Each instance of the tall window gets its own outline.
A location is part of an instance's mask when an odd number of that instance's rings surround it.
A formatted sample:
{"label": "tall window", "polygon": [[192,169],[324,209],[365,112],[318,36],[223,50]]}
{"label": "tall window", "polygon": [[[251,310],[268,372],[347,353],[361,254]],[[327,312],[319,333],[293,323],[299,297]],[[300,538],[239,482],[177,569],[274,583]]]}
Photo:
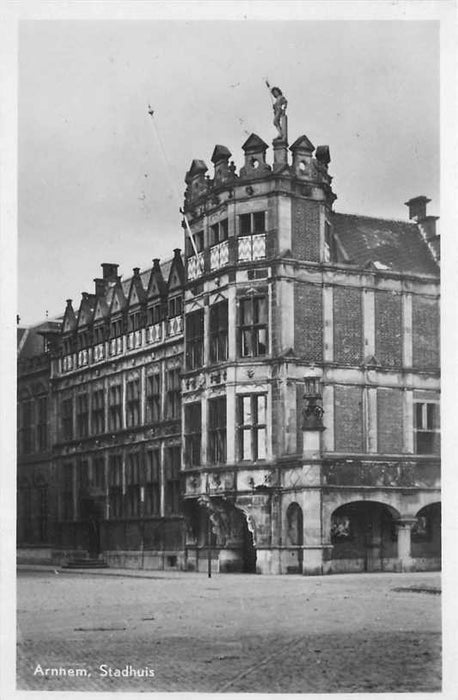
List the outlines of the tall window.
{"label": "tall window", "polygon": [[252,234],[263,233],[265,232],[265,223],[266,219],[265,212],[263,211],[261,212],[257,212],[245,214],[240,215],[239,220],[239,234],[243,236]]}
{"label": "tall window", "polygon": [[46,396],[38,398],[37,405],[37,442],[38,450],[41,451],[46,450],[48,446],[48,400]]}
{"label": "tall window", "polygon": [[110,329],[110,336],[111,338],[115,338],[121,336],[123,333],[123,321],[122,317],[111,321]]}
{"label": "tall window", "polygon": [[175,446],[165,449],[165,510],[167,514],[176,514],[180,512],[180,476],[181,450],[179,446]]}
{"label": "tall window", "polygon": [[108,480],[109,494],[110,518],[115,518],[123,516],[122,477],[122,459],[121,455],[116,454],[114,455],[110,455],[109,460]]}
{"label": "tall window", "polygon": [[178,367],[167,370],[166,375],[166,419],[177,419],[180,417],[181,403],[180,399],[181,395],[181,389],[180,368]]}
{"label": "tall window", "polygon": [[266,296],[253,296],[240,300],[239,317],[239,323],[240,335],[239,339],[240,353],[242,357],[264,356],[267,352],[267,300]]}
{"label": "tall window", "polygon": [[91,483],[93,487],[97,489],[104,490],[105,488],[105,461],[104,457],[97,457],[93,460],[92,467],[92,476]]}
{"label": "tall window", "polygon": [[149,375],[147,378],[147,422],[158,422],[161,418],[161,375],[159,371],[157,373]]}
{"label": "tall window", "polygon": [[145,485],[145,515],[160,515],[160,449],[154,449],[147,451],[146,456]]}
{"label": "tall window", "polygon": [[176,296],[169,299],[168,304],[168,314],[169,318],[175,317],[181,315],[182,311],[182,299],[181,294],[180,296]]}
{"label": "tall window", "polygon": [[185,406],[185,463],[187,467],[200,466],[201,456],[201,402],[192,403]]}
{"label": "tall window", "polygon": [[92,415],[91,419],[92,423],[92,434],[99,434],[105,432],[105,393],[103,388],[94,391],[92,395]]}
{"label": "tall window", "polygon": [[210,247],[224,241],[228,239],[228,219],[226,218],[215,224],[210,227]]}
{"label": "tall window", "polygon": [[238,427],[239,449],[239,459],[254,461],[261,460],[266,458],[266,394],[249,394],[238,397]]}
{"label": "tall window", "polygon": [[33,401],[30,399],[22,402],[22,448],[24,454],[29,454],[33,449]]}
{"label": "tall window", "polygon": [[122,429],[122,385],[120,384],[109,387],[109,430],[117,430]]}
{"label": "tall window", "polygon": [[139,452],[135,452],[127,455],[126,468],[126,517],[138,517],[140,514],[140,493],[141,471],[141,456]]}
{"label": "tall window", "polygon": [[77,435],[80,439],[88,436],[89,428],[88,396],[86,393],[85,393],[77,396],[76,404],[77,408],[76,423],[77,421]]}
{"label": "tall window", "polygon": [[208,461],[212,464],[226,463],[226,396],[209,400],[208,405]]}
{"label": "tall window", "polygon": [[142,327],[141,318],[142,315],[140,311],[136,311],[136,312],[130,314],[128,318],[128,330],[131,331],[135,331]]}
{"label": "tall window", "polygon": [[160,323],[161,319],[161,310],[160,303],[156,303],[147,310],[147,325],[154,325]]}
{"label": "tall window", "polygon": [[73,513],[73,464],[68,463],[63,465],[62,476],[62,507],[61,514],[63,520],[72,520],[74,516]]}
{"label": "tall window", "polygon": [[105,330],[103,325],[99,325],[95,327],[94,328],[94,343],[96,344],[103,343],[105,339]]}
{"label": "tall window", "polygon": [[126,383],[126,410],[127,426],[132,427],[140,424],[140,379],[135,379]]}
{"label": "tall window", "polygon": [[439,404],[426,402],[417,402],[414,405],[414,445],[416,454],[438,454],[440,449],[440,434],[439,411]]}
{"label": "tall window", "polygon": [[186,365],[188,369],[192,369],[200,367],[203,365],[203,346],[204,324],[204,315],[203,308],[199,310],[191,313],[186,318]]}
{"label": "tall window", "polygon": [[[202,251],[204,247],[204,234],[203,230],[198,232],[193,233],[193,236],[195,247],[198,253]],[[187,256],[190,257],[195,255],[194,247],[189,236],[186,237],[187,245]]]}
{"label": "tall window", "polygon": [[228,354],[228,304],[226,300],[210,307],[210,358],[211,362],[219,362],[227,360]]}
{"label": "tall window", "polygon": [[73,439],[73,402],[71,398],[67,398],[62,401],[61,409],[62,423],[62,437],[64,441]]}

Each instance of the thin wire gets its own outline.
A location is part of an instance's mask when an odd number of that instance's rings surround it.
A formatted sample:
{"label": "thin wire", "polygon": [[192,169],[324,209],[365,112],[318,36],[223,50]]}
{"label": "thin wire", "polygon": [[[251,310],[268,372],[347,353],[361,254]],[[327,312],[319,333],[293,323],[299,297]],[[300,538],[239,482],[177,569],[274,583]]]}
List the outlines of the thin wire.
{"label": "thin wire", "polygon": [[[178,206],[180,202],[180,195],[171,174],[171,166],[166,153],[158,128],[154,119],[154,112],[150,107],[148,112],[151,117],[151,120],[158,143],[166,166],[166,170],[170,186],[176,197],[177,201]],[[190,228],[188,220],[182,208],[179,206],[179,210],[183,217],[188,234],[199,266],[202,267],[201,262],[198,256],[198,253],[193,234]]]}

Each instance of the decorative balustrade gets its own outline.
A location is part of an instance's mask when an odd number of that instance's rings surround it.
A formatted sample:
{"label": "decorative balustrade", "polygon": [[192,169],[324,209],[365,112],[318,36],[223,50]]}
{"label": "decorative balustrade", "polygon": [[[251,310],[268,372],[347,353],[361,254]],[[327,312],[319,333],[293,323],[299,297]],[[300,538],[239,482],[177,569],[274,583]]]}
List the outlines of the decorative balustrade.
{"label": "decorative balustrade", "polygon": [[210,267],[211,271],[219,269],[224,266],[228,264],[229,260],[229,248],[228,241],[226,240],[210,248]]}
{"label": "decorative balustrade", "polygon": [[118,337],[113,339],[110,341],[110,349],[109,351],[111,356],[117,355],[122,353],[123,351],[123,339],[122,337]]}
{"label": "decorative balustrade", "polygon": [[62,364],[62,368],[64,372],[66,372],[72,370],[74,366],[74,362],[73,355],[68,355],[63,357]]}
{"label": "decorative balustrade", "polygon": [[95,345],[93,349],[93,360],[94,362],[98,362],[104,359],[105,357],[105,347],[104,343],[100,343],[100,344]]}
{"label": "decorative balustrade", "polygon": [[89,354],[88,349],[83,349],[78,352],[77,357],[77,366],[79,367],[83,367],[88,365],[89,361]]}
{"label": "decorative balustrade", "polygon": [[177,316],[168,320],[167,333],[168,336],[171,337],[181,334],[183,331],[183,320],[182,316]]}
{"label": "decorative balustrade", "polygon": [[256,234],[254,235],[244,236],[238,238],[238,262],[261,260],[259,259],[265,259],[266,255],[266,239],[265,234]]}
{"label": "decorative balustrade", "polygon": [[142,335],[141,330],[138,330],[127,333],[127,350],[135,349],[142,346]]}
{"label": "decorative balustrade", "polygon": [[204,269],[204,257],[203,253],[199,253],[193,256],[188,259],[187,268],[187,272],[188,280],[196,279],[198,277],[203,273]]}
{"label": "decorative balustrade", "polygon": [[158,323],[148,327],[146,330],[146,343],[154,343],[159,342],[162,338],[162,323]]}

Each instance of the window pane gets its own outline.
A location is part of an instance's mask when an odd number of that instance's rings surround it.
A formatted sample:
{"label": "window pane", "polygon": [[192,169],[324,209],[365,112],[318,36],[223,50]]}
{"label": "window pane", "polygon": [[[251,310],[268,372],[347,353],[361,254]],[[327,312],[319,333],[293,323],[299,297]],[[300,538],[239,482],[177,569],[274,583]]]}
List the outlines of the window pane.
{"label": "window pane", "polygon": [[260,428],[256,431],[257,433],[257,459],[266,459],[266,428]]}
{"label": "window pane", "polygon": [[254,233],[261,233],[265,231],[265,212],[257,212],[253,214],[254,224]]}
{"label": "window pane", "polygon": [[251,447],[251,429],[248,428],[243,430],[241,434],[242,436],[242,447],[241,451],[243,460],[249,460],[252,458]]}
{"label": "window pane", "polygon": [[243,396],[242,399],[242,425],[252,425],[252,413],[251,396]]}
{"label": "window pane", "polygon": [[261,297],[254,300],[255,310],[255,323],[267,323],[267,308],[266,297]]}
{"label": "window pane", "polygon": [[240,233],[241,235],[245,235],[251,233],[251,215],[249,214],[244,214],[240,216]]}
{"label": "window pane", "polygon": [[423,426],[423,404],[419,403],[415,404],[415,427],[418,428],[422,428]]}
{"label": "window pane", "polygon": [[435,416],[436,412],[436,405],[434,404],[428,403],[427,405],[426,403],[427,413],[427,426],[426,424],[427,429],[431,430],[435,428],[436,426]]}
{"label": "window pane", "polygon": [[267,330],[262,328],[257,331],[257,355],[265,355],[267,352]]}
{"label": "window pane", "polygon": [[220,226],[219,239],[221,241],[226,240],[228,237],[228,219],[225,219],[220,222]]}
{"label": "window pane", "polygon": [[257,401],[257,423],[262,425],[266,423],[266,395],[261,395],[256,397]]}
{"label": "window pane", "polygon": [[242,356],[244,357],[253,355],[252,334],[252,330],[242,330]]}
{"label": "window pane", "polygon": [[242,301],[240,306],[241,312],[241,325],[251,325],[253,321],[253,307],[251,299],[247,299]]}

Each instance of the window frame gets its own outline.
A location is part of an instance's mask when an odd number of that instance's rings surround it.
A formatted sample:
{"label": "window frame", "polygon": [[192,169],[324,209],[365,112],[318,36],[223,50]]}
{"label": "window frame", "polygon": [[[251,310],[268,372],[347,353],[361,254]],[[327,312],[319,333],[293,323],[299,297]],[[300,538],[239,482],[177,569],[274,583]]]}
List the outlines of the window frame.
{"label": "window frame", "polygon": [[204,363],[204,309],[197,309],[186,316],[185,340],[186,346],[186,369],[191,370],[203,367]]}
{"label": "window frame", "polygon": [[[239,337],[238,348],[240,358],[255,357],[266,357],[269,353],[269,335],[268,331],[269,323],[269,317],[268,298],[267,294],[255,294],[245,297],[241,297],[238,301],[238,333]],[[249,321],[245,317],[246,313],[244,309],[246,304],[250,305]],[[265,343],[260,342],[260,333],[265,332]],[[260,310],[259,302],[264,303],[264,308],[262,312]],[[259,351],[263,345],[265,349],[264,353]],[[260,316],[264,317],[259,320]]]}
{"label": "window frame", "polygon": [[414,400],[413,413],[414,453],[420,455],[436,455],[440,450],[440,405],[439,401],[423,400]]}
{"label": "window frame", "polygon": [[229,328],[228,305],[228,301],[224,300],[210,306],[209,317],[209,340],[210,362],[215,363],[227,361],[228,357],[228,332]]}
{"label": "window frame", "polygon": [[207,460],[209,464],[225,464],[227,460],[227,398],[225,394],[208,400],[208,445]]}
{"label": "window frame", "polygon": [[[263,392],[259,393],[241,394],[237,396],[237,407],[238,461],[243,462],[258,462],[267,460],[268,448],[267,415],[268,408],[267,393]],[[264,422],[259,422],[259,414],[260,412],[258,403],[260,399],[264,402],[263,410],[264,418]],[[245,407],[247,400],[249,403],[249,414],[251,421],[245,420]],[[260,450],[260,434],[264,432],[264,449]],[[246,447],[246,439],[248,439],[248,444]]]}
{"label": "window frame", "polygon": [[185,466],[188,468],[196,467],[201,465],[202,451],[202,406],[200,401],[189,403],[184,405],[184,454]]}

